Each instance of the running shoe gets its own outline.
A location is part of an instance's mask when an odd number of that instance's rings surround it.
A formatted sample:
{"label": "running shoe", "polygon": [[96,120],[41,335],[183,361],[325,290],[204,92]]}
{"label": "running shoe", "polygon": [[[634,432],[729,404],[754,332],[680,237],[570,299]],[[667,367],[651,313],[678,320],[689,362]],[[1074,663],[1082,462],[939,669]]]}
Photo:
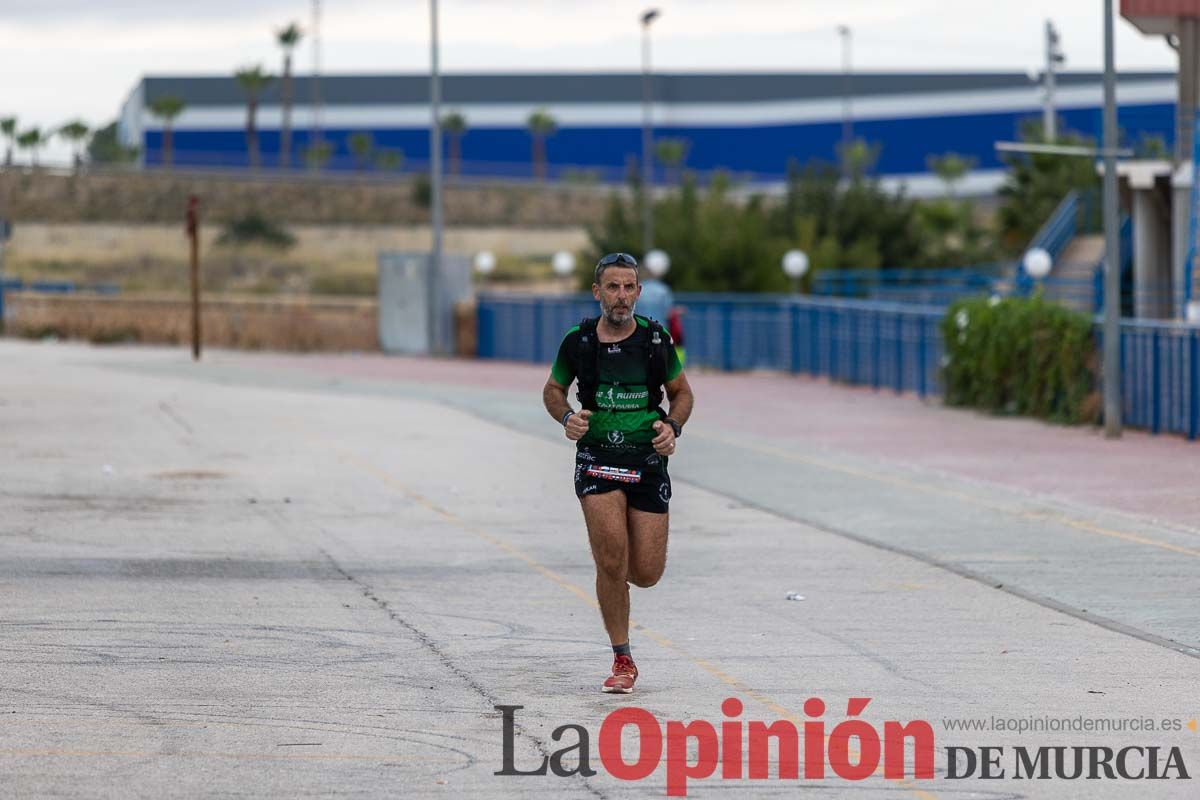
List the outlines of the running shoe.
{"label": "running shoe", "polygon": [[634,684],[638,675],[638,671],[632,659],[625,655],[619,655],[614,658],[611,676],[602,684],[602,691],[606,693],[617,693],[628,694],[633,692]]}

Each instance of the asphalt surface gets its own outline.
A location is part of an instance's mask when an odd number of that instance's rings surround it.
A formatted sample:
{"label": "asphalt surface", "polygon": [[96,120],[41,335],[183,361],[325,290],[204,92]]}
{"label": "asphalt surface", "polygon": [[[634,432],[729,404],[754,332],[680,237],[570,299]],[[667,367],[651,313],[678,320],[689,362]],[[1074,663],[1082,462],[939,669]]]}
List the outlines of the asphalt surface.
{"label": "asphalt surface", "polygon": [[[848,697],[872,698],[862,717],[881,731],[885,720],[928,720],[936,738],[934,779],[906,780],[809,778],[753,780],[691,779],[688,796],[947,797],[1197,797],[1200,735],[1186,726],[1200,714],[1200,532],[1194,524],[1200,445],[1135,436],[1102,445],[1094,433],[984,417],[800,379],[694,374],[698,409],[671,464],[675,487],[668,572],[653,590],[634,590],[632,646],[641,674],[635,695],[615,698],[597,691],[611,658],[592,598],[592,568],[571,479],[572,449],[540,407],[542,368],[359,356],[297,358],[217,352],[194,365],[182,351],[4,342],[0,353],[0,795],[107,797],[218,796],[609,797],[665,795],[666,761],[642,781],[619,781],[600,763],[600,724],[615,708],[641,707],[660,720],[723,722],[722,700],[740,698],[742,722],[806,721],[805,700],[824,700],[826,733],[843,720]],[[1190,780],[1013,780],[1015,747],[1160,747],[1159,768],[1176,746]],[[554,729],[574,723],[589,732],[592,776],[497,776],[504,755],[500,705],[519,705],[512,753],[517,769],[528,770],[579,735]],[[1004,779],[947,778],[946,747],[1004,746]],[[946,721],[995,719],[1107,725],[1105,731],[949,731]],[[1031,491],[1022,477],[1041,468],[1048,491]]]}

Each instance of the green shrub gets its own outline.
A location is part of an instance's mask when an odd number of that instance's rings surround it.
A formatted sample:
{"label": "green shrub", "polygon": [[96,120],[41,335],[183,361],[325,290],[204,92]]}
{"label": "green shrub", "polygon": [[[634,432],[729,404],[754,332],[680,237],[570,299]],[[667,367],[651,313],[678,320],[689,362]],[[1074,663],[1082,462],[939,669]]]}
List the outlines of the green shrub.
{"label": "green shrub", "polygon": [[377,292],[377,276],[372,273],[322,273],[313,277],[310,286],[310,291],[314,294],[348,296],[374,296]]}
{"label": "green shrub", "polygon": [[110,344],[121,344],[141,341],[141,333],[135,326],[121,326],[113,328],[105,328],[93,331],[87,335],[87,339],[93,344],[103,345]]}
{"label": "green shrub", "polygon": [[295,245],[297,239],[285,227],[269,219],[259,212],[250,212],[225,224],[217,241],[218,245],[238,245],[258,243],[285,250]]}
{"label": "green shrub", "polygon": [[412,185],[412,199],[415,205],[426,210],[432,207],[432,187],[428,176],[422,173],[417,176]]}
{"label": "green shrub", "polygon": [[1099,414],[1096,349],[1092,321],[1085,315],[1047,301],[1039,295],[1029,298],[976,298],[952,304],[941,324],[946,355],[943,368],[944,401],[949,405],[982,408],[998,413],[1027,415],[1069,424],[1097,422]]}

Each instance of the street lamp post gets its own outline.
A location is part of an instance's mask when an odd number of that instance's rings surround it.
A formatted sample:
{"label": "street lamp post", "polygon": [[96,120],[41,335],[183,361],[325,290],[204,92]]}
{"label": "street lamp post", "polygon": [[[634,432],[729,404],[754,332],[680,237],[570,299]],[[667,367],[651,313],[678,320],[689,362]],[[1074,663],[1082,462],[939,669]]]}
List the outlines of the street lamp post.
{"label": "street lamp post", "polygon": [[1044,82],[1043,131],[1045,140],[1052,143],[1057,140],[1057,127],[1055,94],[1056,90],[1056,69],[1066,61],[1060,46],[1060,37],[1052,21],[1046,20],[1045,31],[1046,64]]}
{"label": "street lamp post", "polygon": [[844,166],[849,156],[849,149],[853,140],[852,79],[852,57],[851,53],[852,39],[851,29],[845,25],[839,25],[838,30],[842,45],[842,157]]}
{"label": "street lamp post", "polygon": [[320,84],[321,57],[320,42],[320,0],[312,0],[312,29],[313,63],[310,89],[311,105],[311,116],[310,141],[308,147],[311,163],[317,166],[321,160],[316,155],[317,149],[321,146],[322,130]]}
{"label": "street lamp post", "polygon": [[431,39],[431,115],[430,148],[431,224],[432,240],[431,244],[429,292],[431,331],[435,352],[440,352],[442,345],[441,329],[443,324],[439,306],[442,278],[443,216],[442,199],[441,136],[440,109],[441,98],[439,66],[438,0],[430,0]]}
{"label": "street lamp post", "polygon": [[654,244],[653,196],[652,139],[652,98],[651,71],[650,25],[660,14],[659,9],[648,9],[640,17],[642,28],[642,78],[643,100],[642,149],[642,177],[643,254],[650,252]]}
{"label": "street lamp post", "polygon": [[1122,432],[1121,407],[1120,344],[1120,257],[1116,152],[1118,137],[1115,90],[1113,0],[1104,0],[1104,42],[1105,52],[1103,134],[1104,143],[1103,209],[1106,250],[1104,280],[1103,365],[1103,395],[1105,432],[1107,438],[1119,438]]}

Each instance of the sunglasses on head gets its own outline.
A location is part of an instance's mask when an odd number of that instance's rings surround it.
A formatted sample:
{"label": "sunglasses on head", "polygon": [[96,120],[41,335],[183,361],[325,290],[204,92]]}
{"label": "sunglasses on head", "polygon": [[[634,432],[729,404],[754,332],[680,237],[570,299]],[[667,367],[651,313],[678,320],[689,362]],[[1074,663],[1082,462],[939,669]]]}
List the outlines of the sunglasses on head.
{"label": "sunglasses on head", "polygon": [[638,265],[636,259],[631,255],[621,252],[607,254],[601,258],[597,265],[599,267],[604,267],[617,264],[636,268]]}

